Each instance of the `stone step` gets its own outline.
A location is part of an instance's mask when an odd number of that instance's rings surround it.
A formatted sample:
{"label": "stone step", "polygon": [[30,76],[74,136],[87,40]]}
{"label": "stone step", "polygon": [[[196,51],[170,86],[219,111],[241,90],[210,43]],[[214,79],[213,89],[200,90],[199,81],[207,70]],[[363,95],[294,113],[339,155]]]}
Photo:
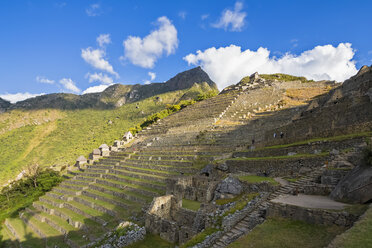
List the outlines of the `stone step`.
{"label": "stone step", "polygon": [[136,159],[128,159],[120,163],[121,164],[138,164],[145,165],[143,164],[154,165],[163,165],[179,167],[189,167],[193,165],[193,161],[189,160],[161,160],[157,159],[159,158],[158,156],[156,160],[156,157],[149,156],[143,157],[145,156],[138,156],[138,158]]}
{"label": "stone step", "polygon": [[143,180],[140,179],[127,176],[120,175],[114,174],[106,174],[101,178],[105,178],[116,181],[142,186],[156,190],[165,191],[165,182],[159,182]]}
{"label": "stone step", "polygon": [[89,197],[93,199],[98,200],[105,202],[107,202],[114,205],[122,207],[122,208],[131,209],[138,207],[139,205],[132,201],[129,201],[110,194],[108,194],[95,190],[91,189],[87,189],[82,192],[82,195],[85,196]]}
{"label": "stone step", "polygon": [[38,236],[34,231],[19,218],[7,218],[4,223],[10,232],[14,235],[18,242],[22,244],[22,247],[44,247],[45,245],[45,241]]}
{"label": "stone step", "polygon": [[118,197],[134,202],[142,204],[144,204],[148,203],[152,201],[152,198],[147,196],[136,193],[126,190],[119,189],[105,185],[97,184],[95,184],[90,186],[90,190],[91,189],[98,191]]}
{"label": "stone step", "polygon": [[126,168],[127,166],[131,167],[135,167],[137,168],[146,170],[147,169],[158,171],[164,171],[166,174],[171,173],[195,173],[196,171],[194,167],[181,167],[166,165],[160,165],[154,164],[156,165],[148,164],[128,163],[126,162],[119,165],[114,166],[114,168],[121,169],[128,169]]}
{"label": "stone step", "polygon": [[65,242],[64,237],[60,235],[60,233],[56,230],[54,228],[50,228],[50,227],[47,223],[39,221],[39,220],[32,215],[32,213],[27,212],[23,212],[21,213],[20,214],[20,219],[41,238],[43,239],[46,245],[46,246],[53,247],[58,247],[65,248],[69,247]]}
{"label": "stone step", "polygon": [[123,183],[125,182],[116,181],[108,179],[104,178],[106,179],[97,179],[96,183],[98,184],[105,185],[116,188],[126,190],[140,194],[150,197],[155,197],[165,193],[165,191],[156,190],[142,186],[133,184]]}
{"label": "stone step", "polygon": [[123,166],[115,166],[115,169],[126,170],[126,171],[135,172],[152,175],[160,176],[165,177],[169,177],[174,176],[181,175],[181,173],[165,171],[150,169],[143,168],[131,166],[127,166],[121,165]]}
{"label": "stone step", "polygon": [[111,174],[115,174],[127,176],[135,178],[147,180],[151,181],[164,183],[166,178],[166,177],[154,175],[151,175],[146,173],[142,173],[125,170],[113,169],[111,169],[110,172]]}

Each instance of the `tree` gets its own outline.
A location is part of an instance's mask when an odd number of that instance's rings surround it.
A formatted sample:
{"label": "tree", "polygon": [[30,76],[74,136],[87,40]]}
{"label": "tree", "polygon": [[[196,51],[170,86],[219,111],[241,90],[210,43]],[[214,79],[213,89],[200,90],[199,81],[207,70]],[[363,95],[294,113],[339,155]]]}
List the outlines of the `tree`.
{"label": "tree", "polygon": [[28,179],[32,180],[34,187],[37,188],[37,181],[39,176],[42,171],[42,170],[39,164],[35,163],[37,164],[31,164],[27,165],[27,167],[25,171],[25,177],[30,178]]}

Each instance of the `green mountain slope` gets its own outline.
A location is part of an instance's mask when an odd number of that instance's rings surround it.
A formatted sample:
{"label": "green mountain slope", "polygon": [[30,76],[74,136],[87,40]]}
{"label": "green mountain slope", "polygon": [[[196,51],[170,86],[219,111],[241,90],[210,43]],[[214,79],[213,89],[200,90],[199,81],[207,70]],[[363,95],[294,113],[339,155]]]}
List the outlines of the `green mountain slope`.
{"label": "green mountain slope", "polygon": [[[198,94],[216,90],[215,84],[210,82],[199,83],[196,75],[192,73],[194,77],[190,81],[186,76],[183,80],[187,83],[183,84],[178,80],[179,85],[168,84],[173,80],[151,87],[159,87],[164,89],[150,91],[144,90],[137,101],[133,100],[122,103],[120,107],[115,107],[118,100],[123,97],[123,92],[119,90],[128,87],[124,85],[117,85],[99,94],[102,101],[112,104],[110,108],[82,107],[78,101],[68,107],[57,108],[58,104],[65,104],[64,101],[56,101],[48,105],[43,104],[43,109],[37,99],[45,100],[49,95],[24,101],[23,105],[27,102],[28,109],[18,109],[20,105],[0,115],[0,148],[1,152],[0,159],[0,185],[4,184],[9,180],[14,178],[28,165],[37,163],[43,166],[51,166],[62,167],[74,164],[76,158],[80,155],[88,156],[91,151],[104,143],[112,144],[114,140],[119,139],[128,129],[141,123],[148,116],[164,109],[167,104],[175,104],[182,100],[197,98]],[[129,94],[139,94],[138,91],[133,93],[133,87]],[[70,95],[76,99],[82,96]],[[205,79],[203,74],[199,81]],[[174,90],[177,86],[181,90]],[[188,82],[195,81],[192,84]]]}

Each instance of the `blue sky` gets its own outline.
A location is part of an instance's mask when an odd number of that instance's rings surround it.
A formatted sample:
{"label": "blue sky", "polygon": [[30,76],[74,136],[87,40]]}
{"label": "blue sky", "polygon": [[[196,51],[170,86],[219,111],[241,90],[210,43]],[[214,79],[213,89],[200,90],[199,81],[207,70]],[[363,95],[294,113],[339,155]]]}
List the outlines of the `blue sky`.
{"label": "blue sky", "polygon": [[315,1],[196,1],[192,0],[184,1],[119,1],[115,0],[87,1],[65,1],[41,0],[35,1],[5,0],[0,2],[0,96],[15,101],[40,93],[69,92],[79,94],[103,89],[113,83],[131,84],[136,83],[164,82],[177,73],[199,65],[216,81],[220,89],[238,81],[241,77],[257,71],[264,73],[282,72],[301,75],[316,79],[329,79],[341,81],[352,75],[363,65],[372,63],[372,38],[370,14],[372,9],[372,1],[347,1],[343,0]]}

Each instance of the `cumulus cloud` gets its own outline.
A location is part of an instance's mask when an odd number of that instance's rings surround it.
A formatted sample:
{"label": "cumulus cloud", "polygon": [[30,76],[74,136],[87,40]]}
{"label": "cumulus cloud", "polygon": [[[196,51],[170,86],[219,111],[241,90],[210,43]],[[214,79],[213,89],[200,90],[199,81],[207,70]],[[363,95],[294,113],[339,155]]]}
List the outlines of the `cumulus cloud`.
{"label": "cumulus cloud", "polygon": [[86,62],[95,68],[109,73],[118,77],[118,75],[114,70],[111,64],[104,58],[106,55],[105,51],[102,49],[94,49],[90,47],[87,48],[82,50],[81,56]]}
{"label": "cumulus cloud", "polygon": [[309,79],[320,80],[324,79],[329,80],[343,81],[348,78],[357,73],[357,69],[353,60],[354,52],[350,43],[341,43],[336,47],[331,45],[317,46],[310,50],[305,51],[298,55],[287,53],[280,58],[270,57],[270,50],[260,47],[257,51],[243,50],[239,46],[233,45],[217,48],[213,47],[202,51],[198,50],[196,54],[190,54],[184,57],[188,64],[199,65],[207,72],[213,81],[215,81],[219,89],[222,89],[229,85],[237,83],[242,78],[255,72],[264,74],[277,73],[284,73],[299,76],[304,76]]}
{"label": "cumulus cloud", "polygon": [[98,16],[102,14],[101,9],[101,8],[100,4],[96,3],[97,4],[92,4],[87,8],[86,9],[86,14],[91,17],[93,17]]}
{"label": "cumulus cloud", "polygon": [[46,94],[44,93],[37,94],[33,94],[26,92],[24,93],[20,93],[10,94],[8,93],[0,95],[0,98],[2,98],[6,100],[12,102],[10,103],[15,103],[19,101],[21,101],[34,97]]}
{"label": "cumulus cloud", "polygon": [[76,86],[75,82],[71,81],[73,80],[69,78],[62,78],[59,82],[63,87],[69,91],[73,92],[74,93],[80,93],[80,89]]}
{"label": "cumulus cloud", "polygon": [[224,10],[222,13],[220,18],[216,23],[212,24],[213,27],[218,28],[224,28],[225,30],[234,31],[241,31],[241,30],[245,24],[245,22],[246,12],[242,11],[243,7],[243,3],[241,2],[236,2],[233,10],[229,9]]}
{"label": "cumulus cloud", "polygon": [[153,81],[156,77],[156,73],[152,72],[148,72],[148,76],[149,75],[151,79],[149,80]]}
{"label": "cumulus cloud", "polygon": [[146,68],[153,68],[157,60],[165,53],[169,55],[176,52],[175,51],[178,46],[177,30],[175,27],[167,17],[164,16],[157,19],[156,25],[158,25],[158,29],[154,30],[148,35],[146,37],[142,38],[135,36],[130,36],[123,42],[124,50],[124,58],[128,60],[135,65],[140,66]]}
{"label": "cumulus cloud", "polygon": [[90,87],[83,91],[82,94],[92,93],[96,93],[104,91],[104,90],[110,86],[111,85],[103,84],[101,85]]}
{"label": "cumulus cloud", "polygon": [[146,84],[150,84],[152,80],[153,81],[156,77],[156,73],[152,72],[148,72],[149,77],[150,75],[150,80],[147,80],[143,83]]}
{"label": "cumulus cloud", "polygon": [[42,76],[37,76],[36,79],[37,82],[48,84],[53,84],[56,82],[53,80],[47,79],[46,77]]}
{"label": "cumulus cloud", "polygon": [[90,83],[95,82],[100,82],[106,85],[109,85],[113,83],[113,79],[109,76],[105,74],[100,73],[96,73],[90,74],[92,73],[87,73],[85,77],[89,79],[88,80]]}
{"label": "cumulus cloud", "polygon": [[98,45],[103,48],[104,47],[106,47],[104,46],[111,43],[111,41],[110,34],[102,34],[98,36],[96,40],[97,40]]}

